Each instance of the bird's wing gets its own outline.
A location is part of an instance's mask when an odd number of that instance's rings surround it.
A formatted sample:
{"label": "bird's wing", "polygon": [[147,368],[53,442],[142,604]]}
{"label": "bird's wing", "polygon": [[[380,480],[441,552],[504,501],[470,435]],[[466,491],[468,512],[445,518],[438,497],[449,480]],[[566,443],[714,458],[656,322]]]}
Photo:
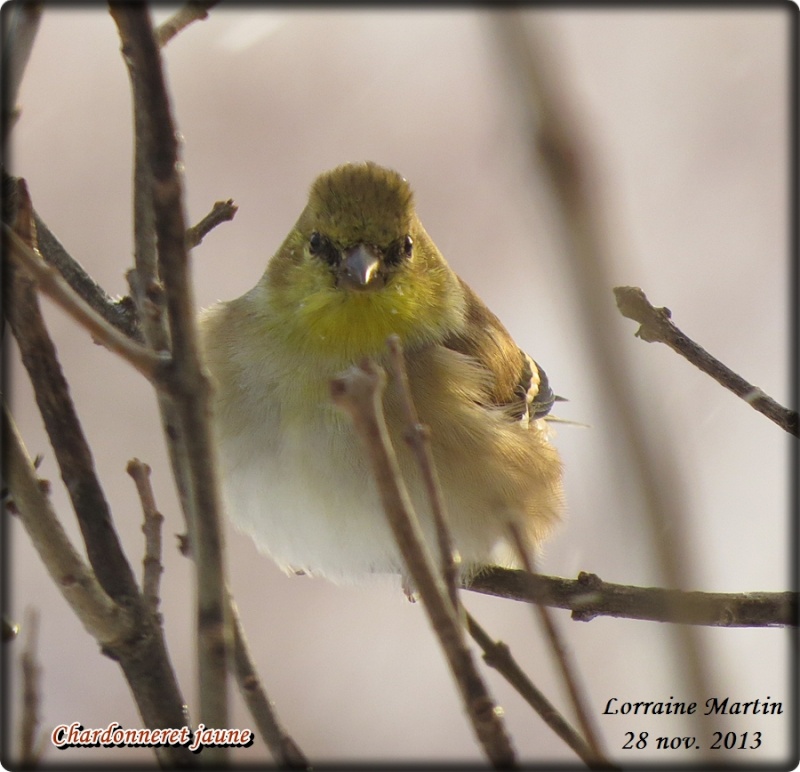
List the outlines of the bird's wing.
{"label": "bird's wing", "polygon": [[489,404],[504,409],[511,417],[526,422],[545,416],[550,410],[555,399],[544,370],[518,347],[505,327],[463,280],[459,279],[465,296],[465,320],[463,329],[448,336],[442,343],[445,347],[468,356],[477,361],[491,377],[488,392]]}

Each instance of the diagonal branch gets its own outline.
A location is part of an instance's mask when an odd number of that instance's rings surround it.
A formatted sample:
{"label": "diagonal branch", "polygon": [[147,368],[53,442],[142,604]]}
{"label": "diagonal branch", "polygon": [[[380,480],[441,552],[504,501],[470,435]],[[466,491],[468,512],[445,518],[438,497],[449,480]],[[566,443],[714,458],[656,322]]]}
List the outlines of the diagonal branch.
{"label": "diagonal branch", "polygon": [[7,225],[3,223],[3,234],[10,248],[8,254],[15,263],[33,276],[39,289],[89,332],[95,340],[124,359],[149,380],[155,380],[159,368],[166,363],[159,355],[133,340],[110,324],[81,298],[77,295],[57,269],[43,261],[37,250],[27,245]]}
{"label": "diagonal branch", "polygon": [[460,612],[458,593],[458,566],[460,558],[453,542],[447,523],[444,501],[432,452],[428,427],[421,424],[413,400],[409,383],[402,346],[398,335],[392,335],[388,341],[388,346],[393,373],[401,398],[407,426],[405,437],[415,455],[422,474],[436,531],[440,565],[447,592],[456,614]]}
{"label": "diagonal branch", "polygon": [[[607,767],[608,763],[602,747],[602,741],[589,707],[589,700],[570,650],[563,638],[548,607],[543,603],[535,603],[536,611],[545,630],[546,636],[554,653],[579,723],[587,742],[591,749],[596,764]],[[530,546],[514,523],[509,523],[508,527],[510,531],[513,544],[527,574],[532,576],[536,575],[534,559],[530,552]]]}
{"label": "diagonal branch", "polygon": [[467,612],[467,628],[471,636],[484,652],[483,658],[487,665],[497,670],[507,681],[539,715],[542,719],[586,764],[591,769],[607,769],[613,768],[607,761],[598,761],[596,754],[557,709],[531,681],[515,660],[508,646],[500,641],[494,641],[473,617]]}
{"label": "diagonal branch", "polygon": [[[53,345],[41,315],[35,284],[11,264],[6,273],[7,301],[4,306],[24,364],[32,380],[35,396],[79,523],[93,573],[86,568],[71,547],[36,480],[31,463],[29,473],[21,450],[9,476],[12,498],[20,511],[41,513],[28,531],[51,575],[81,621],[121,667],[146,727],[182,727],[188,722],[182,697],[166,650],[163,633],[154,616],[145,611],[134,575],[120,544],[102,488],[96,475],[92,455],[79,421]],[[184,747],[163,747],[155,751],[163,764],[193,766],[197,759]],[[22,207],[17,225],[18,235],[29,247],[36,242],[32,221]],[[107,629],[121,614],[133,616],[129,630]],[[13,433],[4,434],[4,447],[13,446]],[[10,432],[11,417],[4,417],[4,431]],[[102,595],[93,589],[97,585]]]}
{"label": "diagonal branch", "polygon": [[515,754],[503,722],[465,643],[460,625],[442,578],[435,569],[400,473],[383,414],[381,401],[386,378],[385,373],[371,362],[365,362],[359,367],[353,367],[330,384],[333,402],[351,417],[356,431],[365,446],[388,521],[405,564],[419,593],[430,622],[441,644],[476,736],[491,764],[496,768],[516,765]]}
{"label": "diagonal branch", "polygon": [[409,385],[401,341],[394,335],[388,339],[389,357],[396,387],[399,392],[407,426],[404,437],[411,446],[422,474],[436,530],[442,574],[450,600],[457,615],[463,615],[467,630],[484,651],[484,658],[489,665],[498,669],[552,729],[593,768],[609,768],[609,763],[602,755],[592,734],[586,733],[595,746],[590,748],[527,677],[516,663],[506,645],[494,642],[472,616],[462,607],[458,594],[458,555],[447,524],[444,501],[430,445],[430,433],[428,428],[420,423]]}
{"label": "diagonal branch", "polygon": [[617,305],[622,315],[640,323],[636,336],[647,342],[660,342],[665,344],[722,385],[731,391],[786,431],[799,437],[798,413],[781,405],[726,366],[687,336],[671,320],[671,312],[667,307],[656,308],[648,300],[644,292],[638,287],[620,286],[614,288]]}
{"label": "diagonal branch", "polygon": [[13,419],[4,408],[3,423],[3,444],[5,456],[7,480],[11,494],[13,511],[18,514],[26,531],[53,581],[87,631],[101,644],[111,646],[129,636],[133,629],[132,619],[128,613],[108,596],[93,573],[74,548],[54,512],[49,500],[39,484],[34,466],[28,455]]}
{"label": "diagonal branch", "polygon": [[39,249],[47,263],[53,265],[76,292],[82,298],[109,323],[137,342],[143,342],[135,307],[129,295],[114,299],[103,290],[85,270],[81,264],[70,255],[34,210],[34,218],[37,228]]}
{"label": "diagonal branch", "polygon": [[[7,301],[4,305],[8,321],[19,346],[22,359],[33,386],[36,400],[80,526],[90,562],[103,589],[115,600],[137,597],[138,589],[132,570],[126,559],[111,519],[110,509],[96,474],[91,450],[84,434],[54,347],[41,313],[35,283],[10,265],[6,275]],[[31,215],[30,201],[26,197],[19,209],[15,228],[17,240],[35,251],[36,236]],[[4,230],[4,236],[12,235]]]}
{"label": "diagonal branch", "polygon": [[159,47],[163,47],[174,37],[193,22],[207,18],[209,9],[217,4],[218,0],[190,0],[172,16],[160,25],[155,31],[156,39]]}
{"label": "diagonal branch", "polygon": [[[34,209],[33,217],[37,238],[37,250],[46,263],[56,269],[75,293],[109,324],[136,342],[143,343],[144,339],[136,306],[132,297],[126,296],[114,299],[89,275],[80,263],[65,248]],[[215,202],[209,213],[186,231],[187,248],[192,248],[200,244],[205,236],[214,228],[224,222],[232,220],[238,208],[231,199]],[[20,195],[19,186],[20,180],[3,172],[3,221],[13,225],[19,204]],[[147,238],[152,236],[152,228],[147,233]]]}
{"label": "diagonal branch", "polygon": [[261,735],[273,756],[274,761],[280,768],[293,769],[311,769],[309,762],[297,744],[282,726],[255,668],[240,619],[232,595],[228,592],[229,615],[233,630],[233,670],[241,693]]}
{"label": "diagonal branch", "polygon": [[[33,216],[37,237],[37,247],[47,264],[54,266],[76,293],[110,324],[131,338],[141,343],[142,338],[135,309],[129,296],[114,300],[100,287],[77,260],[71,256],[34,210]],[[19,179],[8,175],[4,170],[2,175],[3,193],[3,220],[13,226],[20,201]]]}

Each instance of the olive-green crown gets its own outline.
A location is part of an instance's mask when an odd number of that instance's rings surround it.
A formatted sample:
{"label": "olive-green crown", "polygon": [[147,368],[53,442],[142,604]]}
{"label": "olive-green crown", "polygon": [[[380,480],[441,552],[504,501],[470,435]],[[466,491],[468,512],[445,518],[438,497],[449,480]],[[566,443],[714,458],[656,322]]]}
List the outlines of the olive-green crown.
{"label": "olive-green crown", "polygon": [[399,173],[371,162],[344,164],[319,176],[312,185],[307,209],[317,227],[336,242],[343,245],[359,241],[383,246],[410,232],[414,213],[413,193],[408,183]]}

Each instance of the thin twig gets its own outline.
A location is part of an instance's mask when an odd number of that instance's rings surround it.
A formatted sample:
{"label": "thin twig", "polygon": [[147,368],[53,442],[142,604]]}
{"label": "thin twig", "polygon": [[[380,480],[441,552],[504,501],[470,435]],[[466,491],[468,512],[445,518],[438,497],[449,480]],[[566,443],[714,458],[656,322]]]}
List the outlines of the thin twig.
{"label": "thin twig", "polygon": [[195,21],[204,20],[208,15],[207,11],[216,4],[219,0],[208,0],[204,1],[190,0],[172,16],[155,30],[156,41],[159,47],[163,47],[181,31]]}
{"label": "thin twig", "polygon": [[145,552],[143,563],[142,595],[154,613],[160,604],[160,581],[163,573],[162,556],[162,528],[164,517],[157,509],[150,479],[151,467],[135,458],[129,461],[126,470],[135,483],[142,507],[144,519],[142,528],[145,538]]}
{"label": "thin twig", "polygon": [[199,245],[210,231],[222,223],[233,220],[238,208],[230,198],[226,201],[219,201],[215,202],[212,210],[195,225],[187,229],[186,234],[186,243],[187,249],[191,249]]}
{"label": "thin twig", "polygon": [[385,372],[370,362],[365,362],[359,367],[354,367],[331,383],[333,402],[351,416],[357,433],[365,445],[387,518],[406,566],[423,602],[424,607],[445,654],[476,736],[487,757],[494,767],[516,766],[516,757],[501,717],[476,667],[442,578],[435,569],[405,486],[402,481],[397,460],[388,434],[381,402],[386,379]]}
{"label": "thin twig", "polygon": [[[236,676],[239,687],[261,735],[272,753],[276,764],[286,768],[309,769],[310,765],[298,746],[282,727],[256,671],[232,595],[228,590],[226,597],[228,606],[227,615],[233,628],[233,645],[231,649],[233,660],[232,670]],[[144,565],[143,593],[154,612],[159,602],[158,585],[163,568],[161,562],[161,527],[164,519],[158,510],[150,481],[150,467],[137,459],[132,459],[127,465],[127,472],[135,481],[145,516],[146,554]]]}
{"label": "thin twig", "polygon": [[598,762],[594,752],[558,710],[532,682],[515,660],[508,646],[500,641],[494,641],[469,612],[466,612],[467,628],[471,636],[484,652],[484,661],[491,667],[497,670],[536,712],[549,727],[592,769],[616,768]]}
{"label": "thin twig", "polygon": [[[144,341],[135,301],[136,294],[115,299],[105,292],[66,249],[34,210],[33,216],[37,239],[37,250],[46,263],[54,267],[74,291],[81,298],[109,324],[140,344]],[[152,238],[153,228],[152,215],[147,219],[140,217],[141,212],[151,207],[148,199],[147,206],[139,205],[134,207],[134,216],[138,224],[135,230],[141,237],[135,239],[135,248],[137,268],[139,276],[148,276],[148,271],[143,270],[141,256],[148,248],[152,255],[152,277],[138,288],[138,298],[144,298],[151,319],[158,314],[158,304],[153,297],[163,290],[157,278],[155,245]],[[209,232],[220,224],[233,219],[238,207],[230,200],[215,202],[210,212],[196,224],[186,230],[187,249],[198,246]],[[15,221],[20,196],[19,187],[20,180],[3,172],[4,220],[11,225]],[[156,351],[168,350],[167,335],[160,342],[152,333],[150,337],[151,347]],[[136,189],[141,190],[146,186],[134,184]],[[149,176],[146,185],[149,194]]]}
{"label": "thin twig", "polygon": [[[165,363],[159,356],[143,346],[113,324],[77,292],[63,276],[61,268],[44,260],[39,248],[39,230],[25,179],[9,180],[13,202],[13,222],[3,224],[3,235],[9,246],[8,252],[12,260],[35,279],[39,288],[88,331],[95,339],[127,361],[150,380],[155,380],[157,369]],[[89,282],[96,288],[96,284]]]}
{"label": "thin twig", "polygon": [[[10,266],[5,275],[8,294],[4,309],[34,389],[35,396],[63,478],[68,483],[68,490],[82,533],[90,563],[105,591],[116,601],[138,596],[138,588],[132,571],[126,559],[112,522],[110,509],[95,471],[93,456],[76,411],[52,341],[42,316],[35,284],[15,266]],[[10,252],[16,253],[36,251],[36,235],[31,215],[32,209],[24,185],[21,181],[21,199],[14,233],[3,231],[14,245]],[[40,259],[33,263],[44,265]]]}
{"label": "thin twig", "polygon": [[20,664],[23,684],[22,695],[22,706],[19,737],[19,767],[23,769],[32,769],[37,766],[43,750],[44,736],[39,736],[41,696],[41,667],[38,661],[37,653],[39,622],[39,616],[37,610],[29,609],[26,615],[26,644],[21,656]]}
{"label": "thin twig", "polygon": [[[570,651],[559,631],[548,607],[542,603],[536,603],[535,607],[557,662],[580,726],[597,762],[604,767],[608,765],[598,732],[590,711],[589,700],[584,686],[580,681],[577,667]],[[530,552],[530,546],[525,540],[516,524],[510,522],[508,526],[513,544],[525,570],[531,575],[536,575],[533,557]]]}
{"label": "thin twig", "polygon": [[[124,55],[132,77],[134,108],[147,139],[143,151],[148,163],[160,279],[164,286],[173,367],[159,385],[173,399],[179,442],[187,464],[177,477],[185,496],[197,591],[198,664],[200,687],[200,720],[208,726],[223,727],[228,726],[227,652],[232,640],[226,615],[223,534],[220,520],[221,502],[217,481],[215,452],[210,425],[210,385],[200,359],[193,288],[190,280],[182,181],[179,171],[177,138],[161,62],[148,10],[142,5],[111,4],[110,11],[119,31]],[[226,748],[207,748],[208,764],[225,764]]]}
{"label": "thin twig", "polygon": [[49,500],[41,488],[33,465],[25,449],[12,417],[6,411],[4,406],[3,427],[3,443],[6,465],[6,479],[13,498],[13,506],[51,578],[88,632],[103,645],[110,646],[132,634],[132,620],[126,610],[116,604],[105,592],[90,569],[75,550],[55,514]]}
{"label": "thin twig", "polygon": [[600,616],[680,624],[726,627],[798,626],[798,592],[711,593],[650,587],[640,587],[603,582],[596,574],[581,572],[575,580],[495,567],[484,570],[470,580],[465,589],[502,598],[532,603],[539,603],[572,611],[572,620],[588,622]]}
{"label": "thin twig", "polygon": [[741,377],[692,340],[671,321],[671,311],[664,307],[656,308],[651,304],[642,290],[638,287],[620,286],[614,288],[617,306],[622,315],[641,324],[635,336],[647,342],[660,342],[665,344],[715,380],[741,398],[753,408],[767,417],[787,432],[799,437],[798,413],[783,406]]}
{"label": "thin twig", "polygon": [[10,247],[8,253],[17,265],[32,275],[41,291],[49,297],[92,335],[93,339],[126,361],[149,380],[155,380],[159,369],[165,365],[165,360],[159,355],[139,344],[110,324],[78,295],[55,268],[44,261],[39,253],[27,245],[4,223],[3,233]]}
{"label": "thin twig", "polygon": [[229,591],[228,596],[228,612],[233,630],[233,670],[241,693],[245,700],[262,738],[272,754],[274,762],[281,768],[296,769],[311,769],[309,762],[297,744],[281,725],[255,668],[248,646],[237,608]]}
{"label": "thin twig", "polygon": [[[273,755],[275,763],[285,768],[309,769],[310,765],[298,746],[282,727],[256,671],[232,595],[228,590],[226,597],[228,606],[227,615],[231,622],[233,633],[233,645],[231,649],[233,660],[232,670],[236,676],[239,687],[261,735]],[[145,531],[147,542],[144,569],[143,593],[155,612],[159,600],[158,583],[163,569],[161,563],[161,526],[164,518],[158,511],[150,481],[150,467],[137,459],[131,459],[126,470],[135,481],[145,516]]]}
{"label": "thin twig", "polygon": [[414,453],[421,471],[436,530],[440,564],[443,578],[454,610],[459,614],[458,582],[458,568],[460,557],[453,542],[447,520],[444,501],[431,449],[429,428],[421,424],[413,400],[409,383],[402,346],[398,336],[392,335],[388,341],[392,369],[400,395],[407,426],[404,436]]}
{"label": "thin twig", "polygon": [[112,299],[94,280],[85,270],[80,263],[71,256],[34,210],[34,219],[37,231],[39,251],[47,263],[54,266],[79,296],[83,299],[110,324],[132,339],[140,343],[144,343],[135,306],[128,295]]}
{"label": "thin twig", "polygon": [[[138,326],[136,310],[130,297],[113,299],[96,283],[75,258],[71,256],[34,209],[33,217],[37,240],[37,249],[47,263],[55,267],[77,294],[110,324],[137,342],[143,342],[143,338]],[[19,180],[3,171],[2,175],[3,195],[3,221],[12,226],[16,220],[20,197]]]}

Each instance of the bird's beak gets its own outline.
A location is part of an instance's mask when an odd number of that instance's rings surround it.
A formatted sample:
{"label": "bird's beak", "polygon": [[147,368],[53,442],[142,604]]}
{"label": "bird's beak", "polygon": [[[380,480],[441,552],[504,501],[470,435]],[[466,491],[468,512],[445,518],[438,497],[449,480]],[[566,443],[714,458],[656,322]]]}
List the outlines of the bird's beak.
{"label": "bird's beak", "polygon": [[344,251],[344,257],[339,269],[340,277],[349,286],[355,289],[366,289],[370,287],[379,275],[380,261],[380,253],[372,246],[361,244],[357,244]]}

